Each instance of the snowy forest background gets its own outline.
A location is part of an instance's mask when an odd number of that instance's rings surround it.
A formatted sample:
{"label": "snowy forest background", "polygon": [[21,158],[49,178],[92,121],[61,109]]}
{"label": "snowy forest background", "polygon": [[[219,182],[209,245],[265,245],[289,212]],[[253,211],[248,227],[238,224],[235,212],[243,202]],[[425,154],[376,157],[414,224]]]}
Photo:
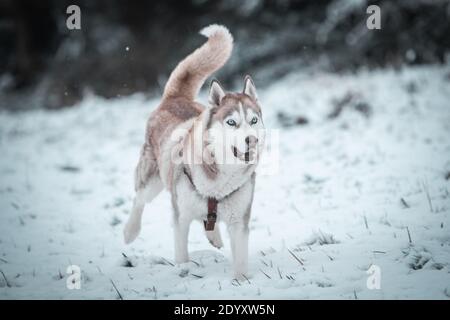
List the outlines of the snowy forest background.
{"label": "snowy forest background", "polygon": [[[18,109],[41,108],[60,108],[78,103],[86,90],[103,97],[110,98],[141,92],[158,97],[168,76],[178,61],[204,40],[197,33],[205,25],[219,22],[230,27],[235,35],[237,46],[232,59],[219,75],[227,85],[241,79],[244,72],[251,72],[259,85],[267,85],[295,69],[321,68],[333,72],[353,70],[362,67],[396,67],[429,63],[443,63],[450,46],[449,1],[435,0],[366,1],[362,0],[338,1],[262,0],[238,1],[232,0],[148,1],[138,0],[131,3],[119,0],[75,1],[17,1],[1,0],[0,5],[0,40],[1,108]],[[382,31],[373,31],[366,28],[366,9],[369,4],[378,4],[382,12]],[[71,4],[78,4],[82,12],[82,29],[71,31],[66,28],[66,8]]]}
{"label": "snowy forest background", "polygon": [[[0,299],[41,298],[135,299],[254,298],[323,299],[450,298],[450,0],[386,1],[346,0],[291,0],[89,1],[52,1],[0,0]],[[280,169],[277,174],[258,176],[251,223],[249,281],[242,283],[231,279],[229,246],[217,251],[206,242],[200,225],[192,227],[189,244],[193,262],[182,266],[174,265],[169,194],[163,193],[146,209],[142,233],[134,245],[126,247],[122,242],[122,229],[130,210],[133,193],[133,172],[143,139],[146,119],[157,104],[166,80],[178,62],[206,40],[197,34],[201,28],[214,22],[226,25],[234,35],[236,45],[229,63],[215,75],[229,90],[241,90],[244,74],[251,74],[259,90],[266,126],[280,130]],[[66,8],[73,3],[81,6],[81,30],[66,29]],[[381,30],[368,30],[366,8],[373,3],[381,7]],[[81,290],[68,290],[69,265],[78,265],[82,272]],[[373,264],[381,269],[381,289],[369,290],[366,282]],[[206,102],[204,89],[199,101]]]}

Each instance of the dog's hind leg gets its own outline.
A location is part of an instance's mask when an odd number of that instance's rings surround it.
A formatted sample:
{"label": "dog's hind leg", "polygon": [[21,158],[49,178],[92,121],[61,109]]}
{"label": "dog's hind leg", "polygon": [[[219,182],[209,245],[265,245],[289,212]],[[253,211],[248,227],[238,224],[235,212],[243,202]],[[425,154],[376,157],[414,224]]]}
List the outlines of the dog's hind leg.
{"label": "dog's hind leg", "polygon": [[133,202],[133,206],[127,223],[124,229],[124,240],[126,244],[128,244],[135,240],[139,233],[141,228],[141,224],[142,216],[144,210],[145,204],[151,201],[163,189],[162,183],[159,177],[155,176],[150,179],[149,182],[145,188],[137,191],[136,195]]}
{"label": "dog's hind leg", "polygon": [[152,201],[163,189],[163,185],[159,175],[157,163],[153,155],[153,151],[151,145],[145,144],[142,149],[141,156],[135,172],[135,183],[136,195],[133,202],[133,206],[127,223],[124,229],[124,240],[126,244],[128,244],[135,240],[140,231],[142,215],[144,210],[145,204]]}

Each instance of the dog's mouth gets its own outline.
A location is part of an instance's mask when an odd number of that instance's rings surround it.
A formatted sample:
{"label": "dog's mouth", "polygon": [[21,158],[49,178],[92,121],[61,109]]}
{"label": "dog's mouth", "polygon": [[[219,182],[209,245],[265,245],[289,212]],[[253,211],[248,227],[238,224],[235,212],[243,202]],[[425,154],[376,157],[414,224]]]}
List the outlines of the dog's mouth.
{"label": "dog's mouth", "polygon": [[256,152],[255,148],[248,148],[246,152],[244,153],[240,151],[237,147],[233,146],[232,147],[232,151],[234,156],[244,162],[247,163],[253,160],[255,156]]}

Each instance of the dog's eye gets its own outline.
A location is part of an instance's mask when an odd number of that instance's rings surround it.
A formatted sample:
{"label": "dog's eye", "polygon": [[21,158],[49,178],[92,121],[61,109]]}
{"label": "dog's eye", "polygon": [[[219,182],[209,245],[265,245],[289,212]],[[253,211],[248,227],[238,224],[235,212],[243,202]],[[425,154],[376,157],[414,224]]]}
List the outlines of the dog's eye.
{"label": "dog's eye", "polygon": [[253,125],[257,123],[258,122],[258,118],[257,117],[253,117],[251,121],[251,125]]}
{"label": "dog's eye", "polygon": [[236,126],[236,124],[235,120],[231,119],[227,120],[226,123],[230,126]]}

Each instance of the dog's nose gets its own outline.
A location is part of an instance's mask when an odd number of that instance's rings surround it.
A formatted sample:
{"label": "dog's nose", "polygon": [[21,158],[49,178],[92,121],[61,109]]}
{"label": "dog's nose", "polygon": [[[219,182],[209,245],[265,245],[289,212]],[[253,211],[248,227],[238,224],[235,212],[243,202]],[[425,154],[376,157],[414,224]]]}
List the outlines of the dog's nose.
{"label": "dog's nose", "polygon": [[258,138],[252,135],[251,136],[247,136],[245,139],[245,143],[249,146],[253,146],[257,144],[258,142]]}

